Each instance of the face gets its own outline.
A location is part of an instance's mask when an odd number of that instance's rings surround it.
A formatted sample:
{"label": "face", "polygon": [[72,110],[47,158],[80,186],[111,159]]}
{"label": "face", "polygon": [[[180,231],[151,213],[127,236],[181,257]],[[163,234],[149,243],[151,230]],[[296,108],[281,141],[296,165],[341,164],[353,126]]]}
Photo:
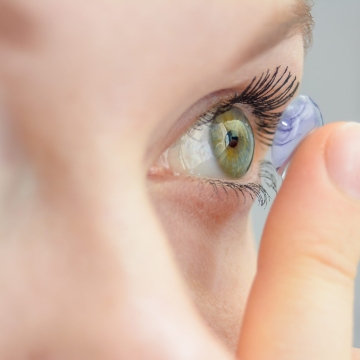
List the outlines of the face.
{"label": "face", "polygon": [[[167,321],[181,329],[184,315],[175,309],[184,308],[194,319],[194,330],[203,324],[231,351],[235,352],[243,313],[256,267],[256,253],[251,229],[250,210],[254,201],[266,202],[268,194],[260,185],[263,163],[281,113],[296,94],[301,80],[305,45],[308,27],[307,7],[298,0],[250,0],[213,2],[198,0],[143,3],[139,1],[102,2],[96,1],[72,1],[23,4],[21,0],[0,4],[0,12],[7,14],[9,31],[0,32],[3,48],[0,66],[5,85],[4,101],[6,113],[15,120],[11,130],[12,142],[4,145],[11,156],[11,161],[4,161],[3,194],[7,195],[11,184],[17,183],[6,217],[21,219],[17,226],[5,225],[4,235],[15,240],[3,252],[7,271],[14,274],[24,302],[23,311],[31,307],[34,318],[29,320],[28,328],[40,327],[39,336],[27,340],[29,344],[39,343],[39,339],[57,338],[58,332],[46,333],[47,327],[77,330],[87,339],[96,338],[98,346],[114,351],[112,331],[122,334],[129,343],[136,343],[137,325],[143,313],[149,317],[149,328],[167,329]],[[16,311],[11,300],[16,292],[12,283],[7,285],[9,297],[3,301],[4,317],[9,324]],[[225,159],[215,149],[218,143],[225,144]],[[50,341],[53,347],[64,353],[70,348]],[[19,247],[20,239],[30,237],[28,248]],[[11,328],[14,334],[24,334],[15,324]]]}

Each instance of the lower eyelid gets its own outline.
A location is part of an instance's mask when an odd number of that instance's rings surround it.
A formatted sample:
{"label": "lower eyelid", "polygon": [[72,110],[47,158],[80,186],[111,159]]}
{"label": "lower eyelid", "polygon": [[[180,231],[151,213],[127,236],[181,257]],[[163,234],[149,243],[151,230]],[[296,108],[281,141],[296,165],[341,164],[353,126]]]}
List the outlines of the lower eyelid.
{"label": "lower eyelid", "polygon": [[[257,142],[255,147],[256,151],[248,172],[240,179],[223,179],[224,173],[218,173],[218,177],[213,170],[210,177],[204,176],[203,172],[201,176],[188,175],[180,163],[181,161],[179,151],[179,144],[175,144],[175,146],[166,150],[154,165],[149,169],[149,178],[152,179],[161,177],[170,179],[173,178],[180,178],[184,180],[191,181],[198,183],[200,189],[206,186],[207,190],[198,195],[203,196],[206,192],[206,196],[216,196],[227,201],[230,199],[235,198],[241,202],[243,201],[252,203],[256,198],[260,205],[265,206],[269,202],[270,197],[266,190],[260,183],[261,156],[265,154],[258,146]],[[194,149],[190,149],[190,157]],[[214,161],[213,167],[218,166]],[[180,162],[177,165],[173,162]]]}
{"label": "lower eyelid", "polygon": [[[197,186],[197,195],[203,198],[216,197],[222,202],[225,201],[227,202],[236,200],[237,203],[243,205],[250,205],[256,200],[260,206],[266,207],[270,201],[271,197],[267,190],[261,183],[264,178],[267,186],[276,191],[276,181],[274,177],[275,171],[270,163],[262,161],[255,165],[253,164],[248,174],[240,180],[233,180],[209,178],[184,175],[174,174],[171,170],[163,168],[160,164],[156,164],[149,170],[148,177],[150,181],[181,181],[191,182]],[[180,189],[181,192],[181,184]]]}

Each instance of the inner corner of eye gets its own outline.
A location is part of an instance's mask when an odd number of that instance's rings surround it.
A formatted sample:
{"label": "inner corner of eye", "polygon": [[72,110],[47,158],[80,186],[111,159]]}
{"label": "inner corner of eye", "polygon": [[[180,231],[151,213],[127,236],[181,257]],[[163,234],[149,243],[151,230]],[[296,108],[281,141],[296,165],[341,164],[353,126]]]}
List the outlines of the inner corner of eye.
{"label": "inner corner of eye", "polygon": [[240,108],[233,106],[223,112],[216,115],[206,124],[202,121],[201,126],[197,123],[178,140],[163,153],[151,169],[149,173],[181,175],[194,176],[202,178],[225,180],[238,180],[245,176],[248,172],[251,166],[253,160],[255,148],[255,142],[253,130],[247,117]]}

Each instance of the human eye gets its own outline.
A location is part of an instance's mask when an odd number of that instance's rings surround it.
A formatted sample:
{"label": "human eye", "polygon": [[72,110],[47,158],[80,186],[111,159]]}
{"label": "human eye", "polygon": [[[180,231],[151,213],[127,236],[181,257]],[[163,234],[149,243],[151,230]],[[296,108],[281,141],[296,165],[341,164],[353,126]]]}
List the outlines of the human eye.
{"label": "human eye", "polygon": [[219,113],[210,120],[201,119],[191,128],[163,154],[160,160],[172,170],[176,175],[190,175],[200,177],[225,179],[234,180],[243,177],[247,172],[251,164],[254,155],[255,145],[255,141],[253,131],[248,119],[242,110],[236,107],[232,107],[222,113]]}
{"label": "human eye", "polygon": [[269,70],[258,77],[254,78],[241,92],[235,91],[227,95],[197,119],[191,127],[167,149],[163,153],[150,170],[151,175],[171,174],[201,181],[211,185],[216,192],[220,189],[225,192],[232,191],[237,194],[248,195],[253,199],[257,198],[260,204],[265,205],[270,198],[260,180],[264,178],[269,187],[276,188],[276,179],[268,162],[261,161],[265,151],[271,144],[283,109],[295,94],[299,86],[296,76],[292,75],[288,68],[281,70],[278,66],[273,72]]}

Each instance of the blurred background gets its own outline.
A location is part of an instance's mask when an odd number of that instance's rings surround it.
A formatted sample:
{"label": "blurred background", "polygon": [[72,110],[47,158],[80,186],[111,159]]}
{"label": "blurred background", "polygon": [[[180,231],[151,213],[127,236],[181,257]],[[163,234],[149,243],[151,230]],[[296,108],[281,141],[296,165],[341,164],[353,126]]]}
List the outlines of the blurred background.
{"label": "blurred background", "polygon": [[[315,21],[314,42],[306,58],[304,76],[301,93],[311,96],[317,102],[321,109],[326,123],[342,120],[350,120],[360,122],[360,74],[360,0],[316,0],[313,10],[313,14]],[[360,268],[359,266],[356,288],[355,313],[355,325],[354,346],[360,348]],[[255,236],[259,242],[263,227],[270,206],[265,210],[254,206],[253,215]]]}

